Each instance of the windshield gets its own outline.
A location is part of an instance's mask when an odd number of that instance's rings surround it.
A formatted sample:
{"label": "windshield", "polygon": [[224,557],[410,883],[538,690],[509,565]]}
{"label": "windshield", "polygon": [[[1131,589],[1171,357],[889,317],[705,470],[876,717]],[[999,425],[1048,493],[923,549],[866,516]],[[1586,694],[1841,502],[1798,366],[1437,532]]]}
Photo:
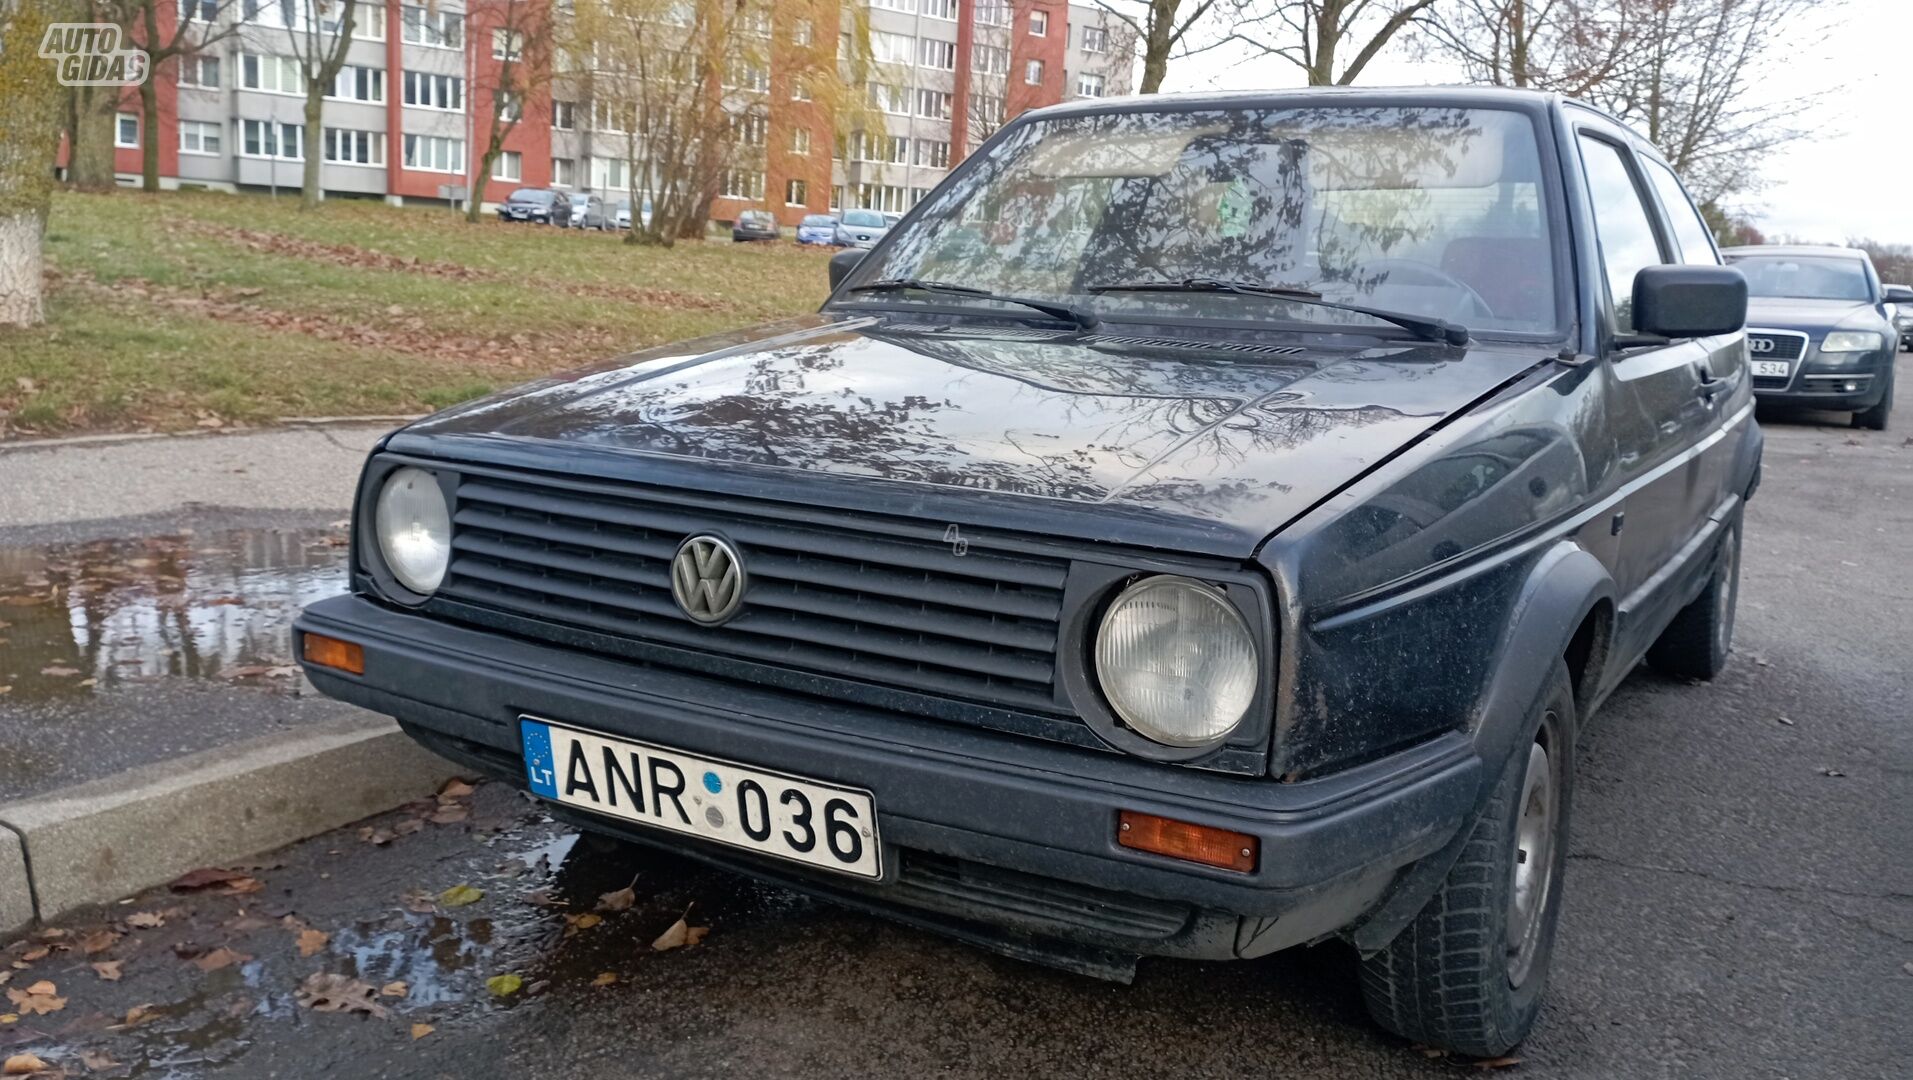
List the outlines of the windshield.
{"label": "windshield", "polygon": [[534,189],[520,189],[510,194],[508,202],[541,203],[553,201],[553,193],[544,190]]}
{"label": "windshield", "polygon": [[810,215],[802,218],[802,225],[809,227],[828,226],[835,224],[834,220],[827,215]]}
{"label": "windshield", "polygon": [[1748,281],[1749,295],[1759,297],[1865,301],[1870,300],[1870,288],[1864,268],[1858,259],[1835,257],[1761,256],[1730,256],[1728,262],[1740,269]]}
{"label": "windshield", "polygon": [[885,279],[924,279],[1020,296],[1061,299],[1102,313],[1376,324],[1365,316],[1278,299],[1214,293],[1093,293],[1096,286],[1204,278],[1311,290],[1332,301],[1442,318],[1474,330],[1551,331],[1558,325],[1550,239],[1534,125],[1522,114],[1500,110],[1445,107],[1323,107],[1077,115],[1034,123],[1013,131],[975,170],[937,191],[923,216],[858,268],[853,285]]}
{"label": "windshield", "polygon": [[843,217],[843,224],[858,227],[884,227],[887,223],[880,213],[872,211],[853,210],[845,213]]}

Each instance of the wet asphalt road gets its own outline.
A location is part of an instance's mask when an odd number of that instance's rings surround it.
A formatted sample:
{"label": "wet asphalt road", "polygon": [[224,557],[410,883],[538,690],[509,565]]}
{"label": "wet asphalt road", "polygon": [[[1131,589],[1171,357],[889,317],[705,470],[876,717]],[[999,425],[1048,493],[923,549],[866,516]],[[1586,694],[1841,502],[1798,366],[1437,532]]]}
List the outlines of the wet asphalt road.
{"label": "wet asphalt road", "polygon": [[[0,1053],[29,1049],[84,1076],[83,1053],[104,1053],[120,1064],[99,1074],[147,1077],[468,1077],[591,1074],[698,1077],[879,1075],[1436,1076],[1474,1073],[1464,1064],[1426,1056],[1370,1026],[1355,992],[1353,955],[1332,944],[1241,965],[1146,961],[1129,988],[1034,968],[645,850],[592,851],[503,785],[485,785],[451,812],[378,846],[349,829],[270,855],[253,872],[264,890],[233,896],[157,892],[62,926],[66,937],[0,949],[0,962],[49,951],[12,972],[9,989],[53,979],[66,1006],[0,1026]],[[1548,1008],[1513,1073],[1554,1077],[1906,1077],[1913,1060],[1913,614],[1913,405],[1886,435],[1771,419],[1765,485],[1749,509],[1735,662],[1715,684],[1692,685],[1638,672],[1584,729],[1563,923]],[[296,1000],[301,981],[322,971],[404,989],[380,1000],[381,1017],[319,1012]],[[655,953],[649,944],[685,911],[711,935],[693,948]],[[634,882],[635,905],[594,925],[568,924],[600,895]],[[423,900],[459,883],[484,890],[483,900],[456,908]],[[368,824],[395,833],[435,808],[420,805]],[[484,980],[508,972],[524,980],[517,995],[494,999]],[[246,957],[208,972],[193,961],[222,946]],[[87,956],[81,940],[103,926],[126,934]],[[309,958],[295,948],[302,926],[330,935]],[[138,931],[125,921],[135,912],[161,912],[167,925]],[[108,983],[87,965],[120,959],[124,976]],[[150,1018],[123,1023],[135,1006],[150,1006]]]}

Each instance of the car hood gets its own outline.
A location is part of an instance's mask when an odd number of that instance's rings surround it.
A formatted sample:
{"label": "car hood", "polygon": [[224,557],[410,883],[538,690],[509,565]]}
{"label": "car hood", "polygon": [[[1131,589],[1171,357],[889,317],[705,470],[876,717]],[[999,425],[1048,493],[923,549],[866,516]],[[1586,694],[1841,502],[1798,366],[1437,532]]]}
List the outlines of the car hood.
{"label": "car hood", "polygon": [[1457,348],[1403,343],[1270,354],[1026,329],[967,326],[908,327],[821,315],[627,356],[440,413],[395,434],[389,448],[434,457],[696,488],[822,506],[1238,557],[1249,555],[1266,537],[1438,424],[1548,358],[1546,347]]}
{"label": "car hood", "polygon": [[1839,329],[1867,328],[1884,320],[1870,303],[1864,301],[1761,297],[1750,297],[1747,320],[1747,326],[1797,330],[1806,332]]}

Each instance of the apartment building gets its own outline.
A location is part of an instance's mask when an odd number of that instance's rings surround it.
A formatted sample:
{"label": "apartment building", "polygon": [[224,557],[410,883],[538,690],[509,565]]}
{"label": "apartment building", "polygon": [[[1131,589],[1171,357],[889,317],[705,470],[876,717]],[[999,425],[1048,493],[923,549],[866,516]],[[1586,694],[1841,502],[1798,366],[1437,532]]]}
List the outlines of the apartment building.
{"label": "apartment building", "polygon": [[[158,73],[159,131],[145,132],[131,92],[116,125],[116,169],[123,183],[138,183],[142,141],[157,138],[162,186],[196,185],[227,190],[297,189],[307,153],[321,154],[321,184],[328,194],[458,204],[471,192],[487,136],[491,87],[509,48],[493,6],[456,0],[415,4],[394,0],[358,4],[345,66],[324,100],[322,146],[304,146],[302,75],[294,57],[300,8],[268,0],[180,0],[179,11],[241,22],[239,30],[200,55],[168,64]],[[730,169],[711,216],[726,221],[746,207],[768,207],[789,224],[810,213],[852,205],[900,212],[915,203],[1009,116],[1067,99],[1129,92],[1133,52],[1121,45],[1121,25],[1100,8],[1058,0],[866,0],[875,67],[869,90],[884,128],[836,137],[831,118],[775,65],[742,76],[766,107],[740,122],[739,139],[777,151],[760,155],[764,167]],[[590,191],[614,201],[632,197],[622,121],[594,104],[573,79],[558,78],[544,100],[530,101],[493,169],[485,198],[493,203],[520,185]],[[784,39],[813,29],[771,25]],[[320,33],[337,30],[322,8]]]}

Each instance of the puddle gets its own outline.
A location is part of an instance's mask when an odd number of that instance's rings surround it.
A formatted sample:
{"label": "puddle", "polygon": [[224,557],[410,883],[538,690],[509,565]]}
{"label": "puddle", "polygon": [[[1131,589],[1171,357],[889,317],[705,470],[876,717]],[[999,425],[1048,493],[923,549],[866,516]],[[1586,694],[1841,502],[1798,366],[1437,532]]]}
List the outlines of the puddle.
{"label": "puddle", "polygon": [[229,530],[36,549],[0,548],[0,686],[11,686],[0,701],[48,700],[103,692],[169,678],[224,680],[293,688],[299,684],[297,669],[291,667],[289,626],[302,606],[346,588],[345,531],[340,529]]}

